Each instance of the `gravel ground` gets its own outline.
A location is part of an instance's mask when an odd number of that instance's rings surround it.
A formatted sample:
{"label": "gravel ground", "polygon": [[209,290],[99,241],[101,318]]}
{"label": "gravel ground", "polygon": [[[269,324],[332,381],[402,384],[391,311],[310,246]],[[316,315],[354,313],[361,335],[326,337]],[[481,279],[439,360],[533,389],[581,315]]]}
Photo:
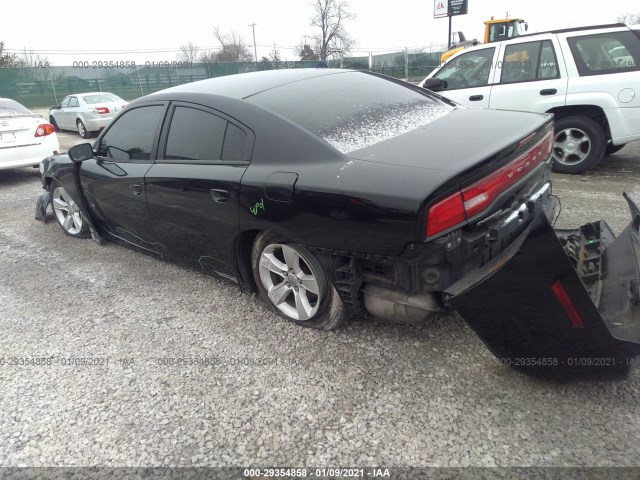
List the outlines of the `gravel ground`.
{"label": "gravel ground", "polygon": [[[290,324],[269,312],[259,299],[240,293],[234,285],[117,246],[67,237],[53,220],[46,225],[33,219],[34,203],[41,191],[37,169],[0,171],[0,360],[0,466],[164,466],[282,465],[335,466],[361,465],[410,466],[638,466],[640,372],[636,367],[624,381],[556,383],[533,380],[496,363],[488,350],[457,315],[442,315],[422,328],[359,320],[336,332],[311,331]],[[570,226],[604,217],[618,233],[630,218],[620,193],[624,188],[640,199],[640,148],[629,146],[589,174],[581,177],[555,176],[554,192],[562,198],[563,213],[558,226]],[[205,359],[206,365],[167,365],[170,358]],[[20,365],[16,358],[37,358],[51,365]],[[97,365],[77,365],[90,357]]]}

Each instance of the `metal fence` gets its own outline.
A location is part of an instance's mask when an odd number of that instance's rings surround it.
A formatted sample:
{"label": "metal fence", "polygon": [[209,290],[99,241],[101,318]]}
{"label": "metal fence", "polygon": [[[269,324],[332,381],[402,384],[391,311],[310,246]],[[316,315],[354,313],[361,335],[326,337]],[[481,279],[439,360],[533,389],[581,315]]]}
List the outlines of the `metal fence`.
{"label": "metal fence", "polygon": [[[238,62],[231,62],[204,64],[187,64],[183,62],[148,62],[144,65],[133,65],[129,62],[113,63],[114,62],[76,62],[71,66],[0,68],[0,97],[11,98],[29,107],[45,107],[58,104],[66,95],[94,91],[109,91],[129,100],[173,86],[209,78],[248,72],[288,68],[317,68],[318,61]],[[330,67],[372,71],[408,80],[420,80],[438,65],[440,52],[411,52],[398,52],[347,58],[329,62]]]}

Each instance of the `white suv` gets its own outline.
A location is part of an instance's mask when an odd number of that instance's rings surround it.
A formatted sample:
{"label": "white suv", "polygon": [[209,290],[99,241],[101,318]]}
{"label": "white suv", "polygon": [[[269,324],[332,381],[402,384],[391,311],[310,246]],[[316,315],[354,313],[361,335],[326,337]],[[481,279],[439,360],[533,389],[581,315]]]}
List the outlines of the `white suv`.
{"label": "white suv", "polygon": [[461,51],[431,73],[420,85],[466,106],[473,107],[553,113],[555,118],[554,170],[564,173],[579,173],[593,167],[607,154],[615,153],[628,142],[640,139],[640,30],[621,24],[576,28],[522,36],[506,41],[481,45]]}

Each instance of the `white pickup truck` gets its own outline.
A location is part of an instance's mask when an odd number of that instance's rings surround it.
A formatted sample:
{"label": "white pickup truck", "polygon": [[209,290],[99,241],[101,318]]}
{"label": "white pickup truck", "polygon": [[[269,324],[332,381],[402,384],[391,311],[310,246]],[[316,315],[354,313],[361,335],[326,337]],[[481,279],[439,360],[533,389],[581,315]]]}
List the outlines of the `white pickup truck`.
{"label": "white pickup truck", "polygon": [[521,110],[555,114],[554,170],[563,173],[580,173],[596,165],[607,154],[615,153],[628,142],[640,139],[640,29],[622,24],[615,24],[552,31],[522,36],[501,42],[480,45],[461,51],[431,73],[420,85],[466,106],[495,109]]}

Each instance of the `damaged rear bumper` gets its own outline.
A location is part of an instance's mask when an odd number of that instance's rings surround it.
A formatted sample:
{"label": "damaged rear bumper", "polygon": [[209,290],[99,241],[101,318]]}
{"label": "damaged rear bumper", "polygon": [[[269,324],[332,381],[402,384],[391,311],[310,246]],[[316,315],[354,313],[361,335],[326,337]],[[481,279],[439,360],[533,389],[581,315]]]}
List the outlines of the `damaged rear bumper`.
{"label": "damaged rear bumper", "polygon": [[601,374],[626,373],[640,351],[640,316],[638,306],[640,298],[640,210],[625,194],[633,220],[617,239],[604,221],[591,223],[574,230],[554,230],[545,215],[540,212],[517,240],[498,256],[482,267],[449,287],[443,297],[471,326],[502,364],[535,374],[573,373],[597,376]]}

